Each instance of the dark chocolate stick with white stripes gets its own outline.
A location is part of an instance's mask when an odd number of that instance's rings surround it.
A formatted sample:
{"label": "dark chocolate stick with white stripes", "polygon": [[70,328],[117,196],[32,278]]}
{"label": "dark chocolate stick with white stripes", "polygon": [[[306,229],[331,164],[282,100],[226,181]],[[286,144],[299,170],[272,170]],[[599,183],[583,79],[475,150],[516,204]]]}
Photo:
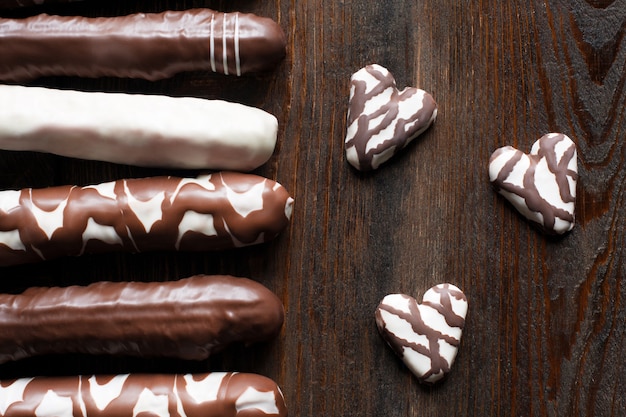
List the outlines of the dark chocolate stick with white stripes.
{"label": "dark chocolate stick with white stripes", "polygon": [[105,17],[55,16],[43,14],[22,19],[0,19],[0,80],[22,82],[45,76],[75,76],[91,78],[105,77],[138,78],[149,80],[165,79],[183,71],[211,71],[229,75],[238,75],[269,70],[282,60],[286,52],[286,37],[280,26],[273,19],[239,12],[224,13],[202,8],[149,14],[141,13],[118,17]]}
{"label": "dark chocolate stick with white stripes", "polygon": [[204,251],[226,249],[262,243],[274,238],[288,225],[294,201],[285,188],[272,180],[255,175],[230,172],[220,172],[195,178],[158,177],[120,180],[87,186],[61,186],[38,189],[8,190],[0,192],[0,266],[29,263],[67,256],[118,251],[137,252],[160,251]]}
{"label": "dark chocolate stick with white stripes", "polygon": [[171,417],[287,417],[287,411],[283,395],[275,382],[264,376],[248,373],[215,372],[199,374],[135,374],[22,378],[14,380],[0,381],[0,416],[5,417],[35,416],[40,417],[95,417],[99,416],[116,417],[150,416]]}

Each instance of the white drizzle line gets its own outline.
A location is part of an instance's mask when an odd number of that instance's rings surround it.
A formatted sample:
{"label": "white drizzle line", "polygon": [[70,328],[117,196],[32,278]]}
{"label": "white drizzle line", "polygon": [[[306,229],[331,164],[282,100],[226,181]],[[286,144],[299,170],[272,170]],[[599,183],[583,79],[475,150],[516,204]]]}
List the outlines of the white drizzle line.
{"label": "white drizzle line", "polygon": [[211,68],[213,72],[216,72],[215,55],[215,49],[214,28],[214,15],[211,16],[210,31],[210,56]]}
{"label": "white drizzle line", "polygon": [[79,406],[83,416],[87,416],[88,414],[87,415],[86,405],[83,396],[82,383],[83,385],[83,377],[79,375],[78,380],[78,400]]}
{"label": "white drizzle line", "polygon": [[0,231],[0,244],[6,246],[12,250],[26,251],[26,248],[21,238],[19,229],[13,229],[15,230],[4,231]]}
{"label": "white drizzle line", "polygon": [[31,245],[31,249],[43,260],[47,260],[46,259],[41,251],[42,250],[37,249],[36,247]]}
{"label": "white drizzle line", "polygon": [[235,13],[235,21],[234,44],[234,48],[236,64],[236,72],[237,76],[241,76],[240,58],[239,45],[239,13]]}
{"label": "white drizzle line", "polygon": [[65,199],[60,202],[57,207],[49,211],[39,208],[33,198],[32,193],[32,189],[29,189],[29,194],[31,206],[31,212],[33,215],[38,226],[50,241],[54,232],[64,227],[64,212],[70,198],[71,191],[76,187],[73,186]]}
{"label": "white drizzle line", "polygon": [[15,403],[23,402],[24,398],[24,393],[28,385],[34,378],[25,378],[21,379],[18,379],[6,387],[2,387],[0,384],[0,414],[4,415],[9,407]]}
{"label": "white drizzle line", "polygon": [[127,234],[136,252],[140,252],[140,251],[133,237],[130,229],[128,225],[126,225]]}
{"label": "white drizzle line", "polygon": [[265,237],[265,232],[260,232],[256,240],[252,242],[248,243],[246,243],[238,239],[230,229],[227,224],[226,220],[223,220],[223,224],[225,229],[231,238],[233,243],[234,247],[242,247],[259,244],[264,243],[265,240],[264,235]]}
{"label": "white drizzle line", "polygon": [[224,13],[223,16],[222,40],[222,45],[223,51],[222,49],[223,61],[223,71],[225,75],[229,74],[228,70],[227,53],[227,47],[226,26],[226,13]]}
{"label": "white drizzle line", "polygon": [[188,178],[184,178],[180,180],[175,190],[171,194],[169,200],[170,204],[174,204],[174,202],[180,193],[183,187],[188,184],[192,184],[197,185],[203,188],[208,191],[215,191],[215,185],[210,182],[211,174],[199,176],[193,179]]}
{"label": "white drizzle line", "polygon": [[178,375],[174,375],[173,388],[174,397],[176,400],[176,409],[178,413],[181,417],[187,417],[186,413],[185,412],[180,393],[179,394],[177,385],[178,381]]}

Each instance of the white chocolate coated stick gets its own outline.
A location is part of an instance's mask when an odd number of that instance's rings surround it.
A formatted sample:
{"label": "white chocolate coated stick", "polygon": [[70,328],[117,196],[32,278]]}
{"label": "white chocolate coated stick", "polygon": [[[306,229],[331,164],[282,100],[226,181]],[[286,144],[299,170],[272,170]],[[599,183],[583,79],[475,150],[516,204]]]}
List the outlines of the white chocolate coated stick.
{"label": "white chocolate coated stick", "polygon": [[278,123],[274,116],[260,109],[226,101],[184,97],[180,98],[157,95],[87,92],[30,87],[2,85],[0,89],[0,149],[45,152],[64,156],[132,165],[174,168],[250,171],[265,163],[273,153],[276,144]]}

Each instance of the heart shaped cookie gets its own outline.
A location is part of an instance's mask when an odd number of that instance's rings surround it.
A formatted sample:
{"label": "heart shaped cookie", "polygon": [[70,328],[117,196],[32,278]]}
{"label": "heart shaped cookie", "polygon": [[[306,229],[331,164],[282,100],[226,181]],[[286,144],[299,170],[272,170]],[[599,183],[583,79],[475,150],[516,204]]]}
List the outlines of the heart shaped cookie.
{"label": "heart shaped cookie", "polygon": [[422,303],[418,304],[414,298],[404,294],[392,294],[385,296],[376,309],[376,323],[381,336],[422,383],[433,384],[448,374],[456,357],[468,308],[467,300],[463,292],[452,284],[440,284],[431,288],[424,294]]}
{"label": "heart shaped cookie", "polygon": [[376,63],[365,67],[352,75],[347,120],[348,127],[345,142],[346,157],[349,163],[357,169],[364,171],[376,169],[423,132],[435,121],[437,113],[437,105],[432,96],[425,91],[412,87],[408,87],[401,91],[397,89],[395,80],[388,70]]}
{"label": "heart shaped cookie", "polygon": [[489,177],[496,190],[515,206],[522,215],[536,224],[546,233],[559,235],[569,231],[574,227],[577,172],[577,153],[575,144],[569,137],[560,133],[551,133],[543,136],[534,143],[528,155],[510,146],[499,148],[492,155],[489,162]]}

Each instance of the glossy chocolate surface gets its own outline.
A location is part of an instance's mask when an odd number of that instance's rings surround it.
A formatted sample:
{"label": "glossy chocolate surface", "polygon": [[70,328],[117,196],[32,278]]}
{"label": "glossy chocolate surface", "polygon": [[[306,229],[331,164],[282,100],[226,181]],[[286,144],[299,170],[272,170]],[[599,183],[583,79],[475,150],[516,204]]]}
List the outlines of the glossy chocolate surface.
{"label": "glossy chocolate surface", "polygon": [[201,251],[225,249],[262,243],[271,240],[289,224],[293,200],[283,186],[273,181],[256,175],[229,172],[221,172],[195,178],[158,177],[122,180],[83,187],[65,186],[0,192],[0,266],[40,261],[65,256],[77,256],[82,254],[117,251],[142,252],[162,250]]}
{"label": "glossy chocolate surface", "polygon": [[198,275],[187,279],[165,282],[100,282],[85,286],[42,288],[31,288],[18,295],[0,295],[0,363],[43,354],[71,353],[104,354],[150,357],[171,357],[195,360],[201,360],[235,342],[250,343],[271,339],[279,332],[284,320],[284,309],[278,297],[261,284],[246,278]]}
{"label": "glossy chocolate surface", "polygon": [[224,14],[207,8],[149,14],[139,13],[126,16],[89,18],[76,16],[54,16],[43,14],[23,19],[0,19],[0,81],[27,81],[43,76],[64,75],[94,78],[106,76],[155,80],[167,78],[184,71],[209,71],[236,75],[267,70],[275,66],[285,55],[286,38],[280,26],[270,18],[236,12]]}
{"label": "glossy chocolate surface", "polygon": [[136,374],[58,377],[51,378],[41,377],[19,379],[11,381],[0,381],[0,414],[4,417],[60,417],[93,417],[97,416],[118,417],[153,416],[188,417],[287,417],[287,411],[283,395],[274,381],[258,374],[213,372],[201,374]]}

